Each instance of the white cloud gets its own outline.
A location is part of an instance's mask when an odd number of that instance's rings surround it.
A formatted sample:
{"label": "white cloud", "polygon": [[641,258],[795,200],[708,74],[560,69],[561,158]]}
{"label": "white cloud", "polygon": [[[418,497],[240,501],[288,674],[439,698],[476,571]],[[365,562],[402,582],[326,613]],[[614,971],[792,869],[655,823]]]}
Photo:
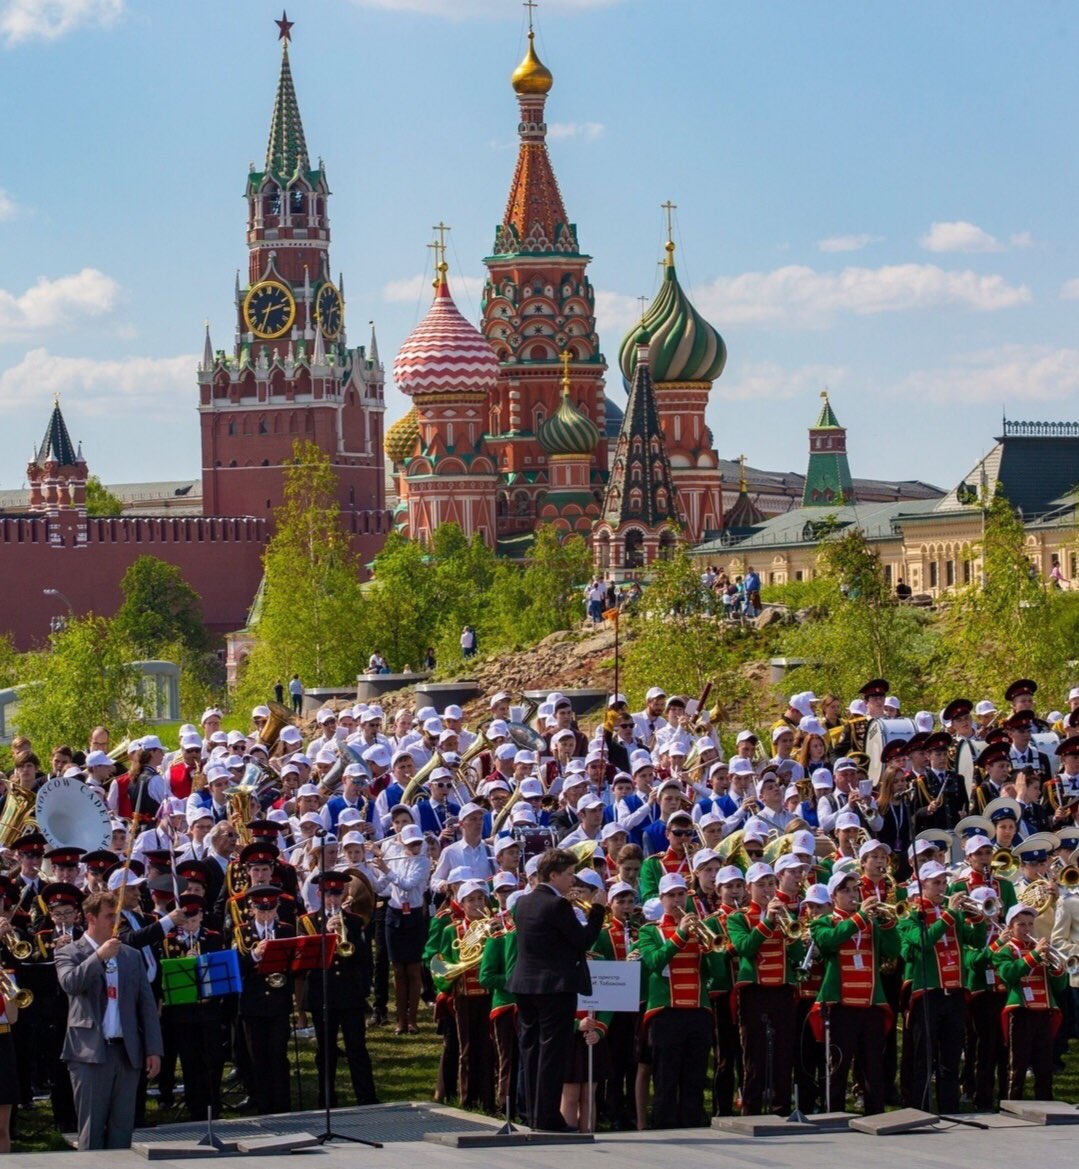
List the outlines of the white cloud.
{"label": "white cloud", "polygon": [[778,400],[782,401],[805,397],[826,387],[836,388],[846,380],[847,372],[844,367],[821,364],[809,364],[792,369],[785,368],[776,363],[764,361],[744,363],[738,367],[736,375],[732,378],[727,375],[716,381],[711,397],[734,401]]}
{"label": "white cloud", "polygon": [[195,381],[198,356],[194,354],[166,358],[134,357],[107,360],[53,355],[43,348],[29,350],[20,362],[0,373],[0,415],[20,413],[48,406],[56,393],[62,396],[64,412],[69,418],[101,416],[119,411],[138,409],[140,417],[164,418],[189,417],[195,394]]}
{"label": "white cloud", "polygon": [[1079,299],[1079,278],[1073,278],[1068,280],[1061,286],[1060,293],[1060,298],[1064,300],[1072,300]]}
{"label": "white cloud", "polygon": [[69,323],[80,317],[96,317],[110,312],[116,304],[121,287],[113,279],[96,269],[85,268],[78,273],[53,280],[43,277],[33,286],[18,296],[0,288],[0,342],[17,339],[31,333]]}
{"label": "white cloud", "polygon": [[934,222],[927,233],[920,238],[919,243],[926,250],[938,253],[954,252],[973,253],[998,252],[1004,250],[1004,246],[996,238],[977,226],[967,221],[950,221],[948,222]]}
{"label": "white cloud", "polygon": [[4,188],[0,188],[0,222],[12,219],[19,213],[20,207]]}
{"label": "white cloud", "polygon": [[730,323],[820,325],[843,313],[865,316],[955,305],[975,311],[994,311],[1031,302],[1031,292],[1026,285],[1011,285],[1000,275],[983,275],[969,271],[947,271],[937,266],[910,263],[877,268],[847,267],[837,272],[820,272],[803,265],[789,265],[771,271],[719,277],[692,293],[697,308],[720,327]]}
{"label": "white cloud", "polygon": [[859,251],[871,244],[883,241],[883,236],[865,233],[829,237],[818,241],[817,246],[821,252],[834,253]]}
{"label": "white cloud", "polygon": [[[505,17],[509,14],[517,15],[517,10],[505,0],[351,0],[359,6],[387,11],[405,12],[440,17],[451,20],[461,20],[476,17]],[[544,0],[543,11],[574,11],[607,7],[617,4],[622,0]]]}
{"label": "white cloud", "polygon": [[892,393],[910,402],[975,403],[1054,402],[1073,400],[1079,389],[1079,349],[1049,346],[1016,344],[997,347],[960,356],[939,367],[912,371],[889,389]]}
{"label": "white cloud", "polygon": [[1036,246],[1036,242],[1028,229],[1020,232],[1015,232],[1010,235],[1010,244],[1013,248],[1022,249],[1032,248]]}
{"label": "white cloud", "polygon": [[6,0],[0,8],[0,34],[9,48],[21,43],[33,40],[55,40],[81,27],[88,26],[106,27],[116,22],[124,12],[125,0]]}
{"label": "white cloud", "polygon": [[[383,285],[381,292],[382,300],[391,303],[413,303],[420,300],[428,301],[432,293],[432,275],[427,273],[394,280]],[[467,314],[465,307],[470,297],[477,302],[483,292],[485,279],[450,272],[449,278],[450,289],[459,308]]]}
{"label": "white cloud", "polygon": [[571,138],[580,138],[589,142],[594,141],[603,134],[605,128],[603,124],[595,122],[586,122],[582,123],[572,122],[567,123],[559,122],[549,123],[547,133],[549,138],[553,140]]}

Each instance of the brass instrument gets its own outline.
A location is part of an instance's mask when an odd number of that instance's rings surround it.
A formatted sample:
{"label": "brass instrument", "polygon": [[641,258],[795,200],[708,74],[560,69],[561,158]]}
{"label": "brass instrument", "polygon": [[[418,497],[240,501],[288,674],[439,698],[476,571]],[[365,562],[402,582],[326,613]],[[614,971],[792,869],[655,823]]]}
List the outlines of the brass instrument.
{"label": "brass instrument", "polygon": [[[348,959],[354,956],[356,946],[348,940],[346,924],[343,915],[339,913],[334,915],[327,923],[328,931],[337,935],[338,941],[335,953],[344,959]],[[336,925],[331,925],[332,921],[336,921]]]}
{"label": "brass instrument", "polygon": [[29,958],[33,950],[31,943],[20,938],[12,931],[4,935],[2,939],[3,944],[16,960],[23,961]]}
{"label": "brass instrument", "polygon": [[281,732],[286,725],[298,725],[298,721],[286,707],[276,702],[269,702],[268,706],[270,711],[270,715],[254,739],[266,747],[267,753],[271,752],[276,745]]}
{"label": "brass instrument", "polygon": [[994,876],[1000,879],[1013,879],[1019,868],[1018,862],[1010,849],[1006,848],[999,848],[994,852],[991,862],[991,871]]}
{"label": "brass instrument", "polygon": [[33,817],[36,801],[36,794],[12,783],[9,787],[2,814],[0,814],[0,847],[11,849],[19,838],[29,831],[35,831],[37,826]]}
{"label": "brass instrument", "polygon": [[960,908],[966,913],[988,917],[996,917],[1000,910],[1002,902],[998,897],[988,897],[983,902],[966,896],[960,904]]}
{"label": "brass instrument", "polygon": [[252,838],[248,823],[257,818],[260,813],[259,805],[255,797],[255,787],[245,783],[226,791],[225,799],[227,811],[227,818],[237,833],[240,846],[245,847],[252,842]]}
{"label": "brass instrument", "polygon": [[16,1008],[24,1009],[30,1006],[34,1000],[34,995],[29,989],[19,988],[12,973],[0,967],[0,992],[6,1000],[13,1002]]}
{"label": "brass instrument", "polygon": [[1071,975],[1079,973],[1079,955],[1066,955],[1056,947],[1050,945],[1045,952],[1045,957],[1048,963],[1056,972]]}
{"label": "brass instrument", "polygon": [[402,804],[413,804],[422,794],[422,787],[431,773],[436,769],[445,765],[442,753],[436,750],[428,761],[420,768],[415,773],[404,790],[398,802]]}
{"label": "brass instrument", "polygon": [[777,929],[787,938],[791,940],[801,937],[801,924],[785,907],[781,907],[775,915]]}
{"label": "brass instrument", "polygon": [[1068,863],[1062,858],[1057,858],[1049,869],[1053,880],[1062,887],[1070,889],[1079,886],[1079,865]]}
{"label": "brass instrument", "polygon": [[585,840],[572,845],[565,850],[573,854],[576,859],[574,871],[579,872],[592,866],[595,854],[599,848],[599,842],[592,840]]}
{"label": "brass instrument", "polygon": [[704,949],[709,951],[719,949],[725,946],[728,940],[725,926],[717,916],[715,920],[720,929],[714,931],[703,918],[698,918],[689,925],[689,933]]}
{"label": "brass instrument", "polygon": [[479,965],[482,958],[484,945],[489,938],[496,936],[505,930],[501,917],[488,914],[481,918],[469,920],[463,936],[453,939],[451,948],[457,955],[457,960],[449,963],[439,955],[434,956],[430,963],[431,975],[447,982],[452,982]]}
{"label": "brass instrument", "polygon": [[1029,883],[1018,893],[1017,898],[1019,903],[1034,910],[1036,914],[1040,913],[1050,905],[1057,898],[1057,891],[1052,883],[1043,877]]}

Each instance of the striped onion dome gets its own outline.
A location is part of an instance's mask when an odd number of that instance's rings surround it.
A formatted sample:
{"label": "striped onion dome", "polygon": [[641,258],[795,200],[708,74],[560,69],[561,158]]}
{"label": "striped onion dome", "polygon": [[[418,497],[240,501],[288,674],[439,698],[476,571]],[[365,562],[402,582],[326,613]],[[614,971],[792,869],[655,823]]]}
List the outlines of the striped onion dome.
{"label": "striped onion dome", "polygon": [[[651,373],[654,382],[711,382],[720,376],[726,363],[726,346],[720,334],[695,309],[679,284],[673,259],[674,243],[669,241],[662,285],[657,295],[643,317],[643,321],[651,335],[650,356]],[[620,366],[627,381],[631,381],[636,368],[637,325],[623,339],[620,351]]]}
{"label": "striped onion dome", "polygon": [[389,427],[384,436],[384,453],[395,464],[404,463],[414,453],[419,434],[419,421],[417,409],[413,406],[408,412]]}
{"label": "striped onion dome", "polygon": [[494,388],[499,374],[499,365],[489,342],[459,311],[450,294],[444,262],[440,267],[434,300],[427,314],[404,342],[394,361],[394,379],[398,388],[407,395],[431,393],[478,392],[486,393]]}
{"label": "striped onion dome", "polygon": [[568,391],[564,391],[559,409],[540,426],[537,438],[539,444],[548,455],[590,455],[600,438],[599,428],[571,401]]}

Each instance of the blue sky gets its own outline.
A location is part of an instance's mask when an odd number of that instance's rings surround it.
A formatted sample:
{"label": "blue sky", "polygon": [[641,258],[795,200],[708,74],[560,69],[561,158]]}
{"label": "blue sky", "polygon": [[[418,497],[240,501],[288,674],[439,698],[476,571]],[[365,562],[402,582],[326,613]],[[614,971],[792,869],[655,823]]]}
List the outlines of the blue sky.
{"label": "blue sky", "polygon": [[[679,272],[695,303],[724,334],[730,356],[708,412],[720,453],[773,469],[804,469],[807,428],[826,383],[849,438],[854,474],[953,483],[991,442],[1001,417],[1077,419],[1079,279],[1075,150],[1077,9],[1067,3],[735,3],[730,0],[542,0],[536,16],[540,54],[556,75],[547,110],[554,164],[597,289],[602,347],[612,363],[639,296],[655,291],[663,240],[662,201],[675,201]],[[277,0],[0,0],[0,106],[8,111],[0,160],[0,487],[17,487],[57,391],[74,436],[106,482],[196,476],[199,463],[194,367],[208,317],[216,347],[232,344],[234,269],[245,264],[243,186],[249,160],[262,160],[278,68]],[[452,225],[450,260],[458,304],[475,319],[482,264],[504,205],[514,163],[517,109],[507,78],[524,50],[524,10],[513,0],[291,0],[293,72],[312,157],[324,156],[332,188],[333,265],[345,274],[350,343],[363,343],[374,318],[386,364],[426,306],[429,228],[441,218]],[[406,400],[390,389],[388,422],[404,412]],[[620,377],[608,376],[608,394],[621,400]]]}

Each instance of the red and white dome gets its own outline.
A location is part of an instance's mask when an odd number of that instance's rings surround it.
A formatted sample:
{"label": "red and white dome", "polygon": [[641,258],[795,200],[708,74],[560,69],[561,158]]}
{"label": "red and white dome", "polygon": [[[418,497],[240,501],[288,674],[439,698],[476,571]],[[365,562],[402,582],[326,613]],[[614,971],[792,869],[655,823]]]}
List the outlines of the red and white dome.
{"label": "red and white dome", "polygon": [[459,311],[452,298],[445,275],[442,271],[430,310],[404,342],[394,361],[394,379],[398,388],[407,395],[462,392],[488,392],[494,388],[499,374],[499,365],[489,342]]}

